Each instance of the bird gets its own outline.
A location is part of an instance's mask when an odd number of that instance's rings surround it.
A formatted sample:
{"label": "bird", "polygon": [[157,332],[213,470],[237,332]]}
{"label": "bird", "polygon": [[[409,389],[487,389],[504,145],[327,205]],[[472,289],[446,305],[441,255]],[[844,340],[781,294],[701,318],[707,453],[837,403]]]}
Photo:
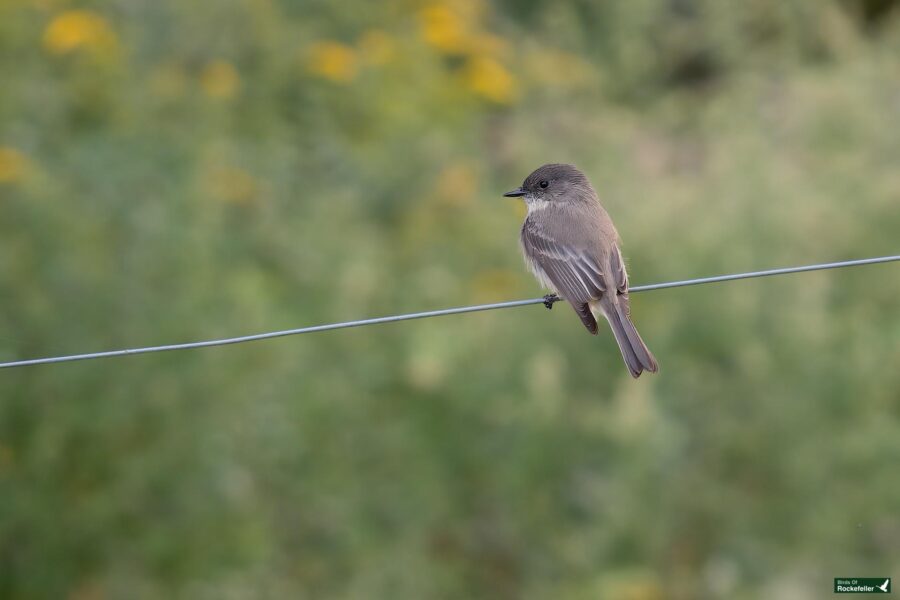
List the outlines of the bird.
{"label": "bird", "polygon": [[881,586],[877,586],[882,592],[886,592],[888,591],[888,587],[890,583],[890,579],[886,579],[882,585]]}
{"label": "bird", "polygon": [[545,164],[526,177],[521,186],[502,195],[506,197],[522,198],[527,206],[527,215],[521,229],[520,244],[527,265],[538,281],[552,292],[545,297],[545,305],[549,308],[560,298],[568,302],[591,334],[598,334],[598,319],[602,316],[608,322],[630,374],[636,379],[645,371],[653,373],[658,372],[658,363],[638,333],[631,319],[626,266],[620,249],[621,241],[616,229],[585,174],[572,164]]}

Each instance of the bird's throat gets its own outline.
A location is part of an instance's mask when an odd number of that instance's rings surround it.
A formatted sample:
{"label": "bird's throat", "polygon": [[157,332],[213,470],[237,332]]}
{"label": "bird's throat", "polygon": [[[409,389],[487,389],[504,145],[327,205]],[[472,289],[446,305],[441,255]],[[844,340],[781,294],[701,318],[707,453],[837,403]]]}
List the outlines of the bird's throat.
{"label": "bird's throat", "polygon": [[537,198],[533,196],[525,196],[524,200],[527,206],[528,214],[543,210],[549,206],[549,202],[545,200]]}

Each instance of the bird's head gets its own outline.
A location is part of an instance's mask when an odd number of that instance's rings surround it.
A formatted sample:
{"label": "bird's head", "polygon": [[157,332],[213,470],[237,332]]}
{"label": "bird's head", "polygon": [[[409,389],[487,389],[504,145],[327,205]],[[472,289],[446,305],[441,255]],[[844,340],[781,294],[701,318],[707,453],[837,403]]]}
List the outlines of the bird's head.
{"label": "bird's head", "polygon": [[576,202],[582,199],[596,197],[590,184],[584,174],[573,165],[565,164],[545,164],[528,175],[521,186],[504,194],[505,197],[522,197],[529,206],[538,205],[544,203],[553,203]]}

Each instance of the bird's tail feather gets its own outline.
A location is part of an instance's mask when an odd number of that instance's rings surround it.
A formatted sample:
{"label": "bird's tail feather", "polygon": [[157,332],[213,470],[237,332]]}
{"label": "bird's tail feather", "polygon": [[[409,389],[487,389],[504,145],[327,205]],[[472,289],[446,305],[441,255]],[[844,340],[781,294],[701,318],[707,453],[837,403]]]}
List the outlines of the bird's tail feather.
{"label": "bird's tail feather", "polygon": [[658,363],[641,338],[630,318],[628,313],[627,300],[621,300],[616,297],[607,297],[610,299],[601,302],[599,307],[602,313],[609,323],[624,360],[632,376],[638,378],[643,371],[658,372]]}

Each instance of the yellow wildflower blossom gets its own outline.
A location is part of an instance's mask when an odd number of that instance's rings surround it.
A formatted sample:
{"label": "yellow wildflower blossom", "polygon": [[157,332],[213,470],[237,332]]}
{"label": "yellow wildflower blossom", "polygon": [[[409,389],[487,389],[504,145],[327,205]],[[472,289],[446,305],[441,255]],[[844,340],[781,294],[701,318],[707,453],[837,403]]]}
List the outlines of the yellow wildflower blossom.
{"label": "yellow wildflower blossom", "polygon": [[483,35],[478,33],[485,11],[485,3],[481,0],[453,0],[431,4],[419,11],[418,16],[422,36],[427,43],[443,53],[451,54],[478,53],[479,39]]}
{"label": "yellow wildflower blossom", "polygon": [[5,147],[0,147],[0,183],[15,183],[23,179],[29,167],[29,161],[23,154],[13,148]]}
{"label": "yellow wildflower blossom", "polygon": [[509,104],[514,101],[517,91],[517,84],[513,75],[499,62],[489,57],[477,56],[469,59],[463,71],[463,77],[466,84],[473,92],[486,99],[499,104]]}
{"label": "yellow wildflower blossom", "polygon": [[234,66],[228,62],[221,60],[215,60],[206,66],[201,75],[200,82],[203,90],[209,97],[225,99],[233,97],[240,87],[240,78],[238,73]]}
{"label": "yellow wildflower blossom", "polygon": [[451,54],[464,52],[467,46],[468,37],[467,24],[459,13],[442,4],[436,4],[423,8],[419,14],[420,24],[425,41],[442,52]]}
{"label": "yellow wildflower blossom", "polygon": [[348,83],[355,78],[358,68],[358,60],[356,52],[348,46],[334,41],[325,41],[314,44],[310,49],[307,65],[307,69],[314,74],[337,83]]}
{"label": "yellow wildflower blossom", "polygon": [[43,45],[48,52],[59,55],[66,54],[83,48],[100,53],[108,53],[114,50],[118,44],[117,38],[107,20],[97,13],[84,10],[70,10],[62,13],[52,20],[45,30],[43,36]]}

